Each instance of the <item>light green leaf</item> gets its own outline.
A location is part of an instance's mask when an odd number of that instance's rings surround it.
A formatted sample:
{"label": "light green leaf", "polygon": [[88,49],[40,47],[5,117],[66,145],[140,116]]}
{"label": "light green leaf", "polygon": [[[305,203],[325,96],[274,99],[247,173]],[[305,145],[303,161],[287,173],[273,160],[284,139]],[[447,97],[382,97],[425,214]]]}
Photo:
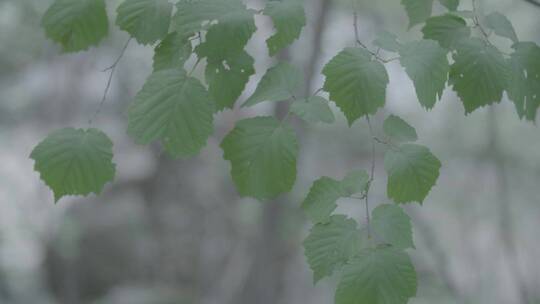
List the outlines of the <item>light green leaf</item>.
{"label": "light green leaf", "polygon": [[165,37],[168,32],[170,24],[172,9],[172,4],[165,0],[124,0],[117,10],[117,15],[116,24],[123,30],[127,32],[141,44],[151,44]]}
{"label": "light green leaf", "polygon": [[252,11],[248,10],[241,0],[205,0],[193,1],[183,0],[177,3],[177,12],[173,19],[173,28],[182,35],[187,36],[192,35],[197,32],[207,29],[204,42],[197,47],[197,54],[201,57],[206,57],[217,59],[224,56],[229,57],[243,49],[256,30]]}
{"label": "light green leaf", "polygon": [[376,38],[373,43],[378,47],[387,51],[393,52],[397,52],[400,49],[401,45],[398,41],[398,37],[394,34],[384,30],[378,32]]}
{"label": "light green leaf", "polygon": [[399,50],[401,64],[405,69],[414,84],[419,101],[426,109],[431,109],[441,97],[447,81],[450,68],[447,57],[447,51],[439,46],[436,41],[424,40],[407,43]]}
{"label": "light green leaf", "polygon": [[259,83],[254,93],[243,105],[243,107],[256,105],[256,104],[267,101],[274,102],[287,100],[293,97],[296,90],[299,88],[303,81],[303,76],[297,68],[286,62],[281,62],[268,70]]}
{"label": "light green leaf", "polygon": [[290,44],[299,37],[303,27],[306,25],[306,20],[303,0],[275,0],[273,1],[268,1],[263,13],[271,18],[276,29],[276,33],[271,37],[267,39],[267,43],[270,55],[273,56],[279,51]]}
{"label": "light green leaf", "polygon": [[345,196],[351,196],[358,193],[362,193],[366,191],[369,181],[370,183],[370,178],[368,174],[365,170],[354,170],[347,174],[347,176],[343,179],[341,183],[343,194]]}
{"label": "light green leaf", "polygon": [[209,91],[216,104],[216,111],[220,111],[227,108],[233,108],[235,103],[242,93],[251,76],[255,73],[254,64],[254,60],[246,51],[242,50],[238,52],[222,58],[208,58],[205,73],[207,82],[209,86]]}
{"label": "light green leaf", "polygon": [[65,52],[74,52],[88,49],[91,46],[97,45],[108,33],[108,22],[105,4],[104,0],[56,0],[49,8],[46,12],[42,20],[42,25],[48,38],[60,44]]}
{"label": "light green leaf", "polygon": [[423,22],[431,16],[433,4],[433,0],[402,0],[401,3],[405,8],[406,11],[409,18],[409,28],[411,28],[415,25]]}
{"label": "light green leaf", "polygon": [[290,191],[296,179],[296,163],[298,151],[297,139],[293,129],[272,117],[257,117],[239,121],[234,129],[226,136],[221,144],[224,154],[224,159],[231,162],[231,174],[240,195],[253,197],[261,200],[273,198],[282,193]]}
{"label": "light green leaf", "polygon": [[106,183],[113,180],[115,175],[115,165],[112,161],[113,155],[112,148],[113,144],[106,134],[99,130],[91,128],[86,130],[82,129],[65,128],[52,133],[34,148],[30,156],[35,162],[34,169],[41,174],[41,178],[53,191],[56,202],[66,195],[87,195],[91,193],[99,194]]}
{"label": "light green leaf", "polygon": [[390,115],[384,122],[383,127],[384,132],[386,136],[390,137],[394,142],[399,143],[405,142],[416,141],[418,137],[415,129],[402,119],[399,117],[394,115]]}
{"label": "light green leaf", "polygon": [[346,265],[344,267],[343,275],[337,289],[335,299],[335,304],[406,304],[408,300],[416,295],[417,287],[417,276],[413,265],[408,255],[404,252],[391,248],[380,247],[375,249],[364,249]]}
{"label": "light green leaf", "polygon": [[174,32],[167,35],[159,45],[155,49],[153,61],[153,70],[155,71],[174,68],[182,68],[191,55],[192,51],[191,42],[177,33]]}
{"label": "light green leaf", "polygon": [[382,204],[373,210],[372,215],[371,227],[375,236],[386,244],[392,245],[394,248],[401,249],[414,248],[412,229],[410,217],[398,206],[389,204]]}
{"label": "light green leaf", "polygon": [[459,0],[439,0],[439,2],[449,10],[452,11],[456,11],[459,5]]}
{"label": "light green leaf", "polygon": [[343,112],[347,118],[349,125],[362,116],[375,113],[380,108],[384,106],[386,97],[386,89],[389,79],[385,67],[377,61],[373,60],[371,54],[367,51],[361,48],[346,48],[331,60],[323,69],[323,73],[326,77],[324,85],[324,90],[330,93],[330,100],[334,101]]}
{"label": "light green leaf", "polygon": [[314,273],[314,282],[316,283],[321,279],[332,274],[338,268],[342,266],[353,256],[359,252],[360,248],[360,232],[355,221],[342,215],[333,215],[327,223],[315,225],[311,230],[310,234],[303,243],[307,260],[310,267]]}
{"label": "light green leaf", "polygon": [[320,122],[327,123],[333,123],[335,119],[334,115],[328,104],[327,100],[321,97],[317,96],[313,96],[308,98],[304,100],[299,100],[292,103],[290,109],[292,113],[293,113],[305,121],[309,123],[316,123]]}
{"label": "light green leaf", "polygon": [[462,41],[457,47],[457,52],[453,55],[454,63],[451,67],[450,76],[450,83],[464,104],[466,114],[470,113],[476,109],[484,106],[499,102],[507,85],[507,81],[509,73],[509,68],[504,58],[498,50],[494,47],[485,43],[476,37]]}
{"label": "light green leaf", "polygon": [[470,37],[471,31],[464,19],[453,14],[447,14],[445,15],[432,17],[427,20],[425,26],[421,29],[424,35],[424,39],[430,39],[438,41],[441,46],[448,49],[452,49],[462,40]]}
{"label": "light green leaf", "polygon": [[417,202],[422,203],[431,189],[436,183],[441,165],[440,161],[425,147],[413,144],[404,144],[397,148],[389,149],[386,153],[384,161],[384,166],[388,176],[387,193],[389,198],[393,199],[397,203]]}
{"label": "light green leaf", "polygon": [[328,221],[332,213],[337,207],[336,201],[341,198],[349,197],[357,193],[360,193],[365,191],[370,178],[365,170],[351,171],[341,182],[328,177],[323,177],[315,181],[310,189],[308,194],[302,204],[302,208],[313,223],[320,223]]}
{"label": "light green leaf", "polygon": [[536,120],[537,111],[540,104],[540,47],[536,44],[532,42],[521,42],[513,45],[514,52],[511,56],[509,63],[511,70],[507,91],[509,97],[515,104],[519,117],[534,121]]}
{"label": "light green leaf", "polygon": [[485,21],[486,26],[494,31],[494,33],[502,37],[508,38],[514,42],[514,43],[518,42],[518,38],[515,31],[513,26],[507,17],[498,12],[494,12],[486,16]]}
{"label": "light green leaf", "polygon": [[206,144],[207,140],[213,131],[213,120],[214,106],[206,90],[199,80],[188,76],[184,70],[176,68],[154,72],[147,80],[142,89],[137,95],[129,108],[128,119],[129,117],[128,132],[139,144],[147,144],[160,139],[166,151],[173,157],[184,157],[196,155]]}

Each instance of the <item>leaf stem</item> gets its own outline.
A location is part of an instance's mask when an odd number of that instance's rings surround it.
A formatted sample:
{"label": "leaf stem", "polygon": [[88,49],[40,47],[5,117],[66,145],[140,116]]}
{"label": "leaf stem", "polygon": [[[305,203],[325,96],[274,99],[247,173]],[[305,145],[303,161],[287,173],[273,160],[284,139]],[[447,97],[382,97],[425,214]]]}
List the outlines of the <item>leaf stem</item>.
{"label": "leaf stem", "polygon": [[112,65],[103,70],[102,72],[106,72],[109,71],[109,74],[106,86],[101,100],[95,112],[88,121],[88,125],[92,125],[94,120],[95,120],[100,113],[107,99],[108,93],[110,89],[112,81],[113,76],[120,61],[124,55],[132,39],[131,37],[130,37],[125,44],[122,49],[121,52]]}
{"label": "leaf stem", "polygon": [[356,44],[369,52],[373,57],[374,58],[382,63],[388,63],[399,59],[399,57],[387,59],[385,59],[379,56],[379,50],[375,52],[371,50],[361,41],[359,37],[358,24],[358,14],[356,8],[354,8],[353,13],[353,23],[355,40]]}

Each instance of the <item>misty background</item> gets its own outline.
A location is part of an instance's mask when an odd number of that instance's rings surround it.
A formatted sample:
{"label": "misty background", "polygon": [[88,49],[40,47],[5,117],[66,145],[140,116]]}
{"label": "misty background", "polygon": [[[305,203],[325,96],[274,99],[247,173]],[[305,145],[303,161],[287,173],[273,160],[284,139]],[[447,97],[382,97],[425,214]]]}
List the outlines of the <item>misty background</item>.
{"label": "misty background", "polygon": [[[294,121],[300,144],[297,182],[292,192],[267,203],[239,197],[229,176],[230,164],[223,159],[219,143],[237,119],[258,115],[283,115],[287,103],[261,105],[248,109],[236,109],[217,114],[215,132],[199,156],[188,159],[170,159],[158,145],[138,146],[127,135],[126,108],[151,72],[153,47],[130,44],[116,70],[108,99],[93,125],[105,131],[113,140],[117,175],[100,196],[63,198],[56,206],[51,192],[33,170],[33,162],[28,157],[34,146],[53,130],[65,127],[85,127],[97,108],[109,75],[101,71],[113,63],[129,36],[114,25],[115,9],[121,1],[109,0],[110,34],[98,47],[77,54],[61,54],[59,47],[46,39],[39,20],[52,0],[0,0],[0,304],[325,304],[332,303],[338,275],[314,285],[301,245],[311,227],[299,207],[312,182],[324,175],[339,179],[352,169],[368,169],[371,161],[370,139],[366,121],[362,119],[349,128],[341,112],[333,106],[338,121],[332,125],[308,125]],[[455,93],[447,88],[441,101],[429,112],[419,106],[412,83],[398,62],[386,64],[390,77],[386,107],[373,118],[375,133],[381,134],[383,120],[389,113],[399,115],[417,129],[421,143],[429,147],[443,164],[438,182],[422,206],[412,203],[404,208],[413,219],[415,250],[409,250],[419,277],[418,295],[411,304],[445,303],[540,303],[540,129],[532,123],[519,120],[512,103],[506,99],[496,107],[482,108],[467,116]],[[306,72],[305,88],[298,95],[311,94],[322,86],[321,67],[343,48],[354,45],[351,0],[306,0],[307,25],[300,39],[281,56]],[[403,42],[421,38],[419,25],[407,32],[408,19],[398,0],[358,1],[360,39],[370,46],[377,32],[384,29],[397,34]],[[540,42],[540,9],[522,0],[479,0],[483,12],[501,11],[512,21],[521,40]],[[276,60],[269,57],[265,42],[274,29],[268,17],[256,16],[258,30],[246,49],[256,60],[256,71],[240,100],[252,93],[259,79]],[[372,206],[387,202],[382,149],[377,151],[375,181],[371,193]],[[363,205],[358,201],[343,201],[337,211],[364,222]],[[247,1],[249,8],[264,8],[264,1]],[[495,38],[493,42],[503,49],[509,49],[509,42]],[[203,64],[193,74],[204,78]],[[463,0],[460,9],[471,9],[470,2]],[[434,15],[444,11],[437,3]]]}

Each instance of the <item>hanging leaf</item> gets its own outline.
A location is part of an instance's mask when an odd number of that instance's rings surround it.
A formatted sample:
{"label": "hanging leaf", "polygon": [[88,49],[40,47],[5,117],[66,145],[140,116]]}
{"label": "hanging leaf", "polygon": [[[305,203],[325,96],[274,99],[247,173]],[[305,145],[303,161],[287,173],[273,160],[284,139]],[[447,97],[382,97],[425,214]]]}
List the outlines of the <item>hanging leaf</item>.
{"label": "hanging leaf", "polygon": [[495,12],[490,14],[485,17],[485,23],[487,27],[493,30],[495,34],[509,39],[516,43],[518,42],[518,38],[515,31],[513,26],[507,17],[497,12]]}
{"label": "hanging leaf", "polygon": [[316,283],[321,279],[332,274],[338,268],[342,266],[353,256],[359,252],[360,248],[360,232],[357,228],[357,224],[354,220],[349,219],[342,215],[333,215],[327,223],[318,224],[313,227],[309,235],[304,242],[305,253],[308,263],[314,274],[314,282]]}
{"label": "hanging leaf", "polygon": [[273,102],[284,101],[293,98],[295,91],[299,88],[303,81],[303,77],[299,70],[290,64],[285,62],[281,62],[269,69],[258,84],[256,89],[252,96],[243,104],[243,107],[256,105],[256,104],[267,101]]}
{"label": "hanging leaf", "polygon": [[464,104],[466,114],[470,113],[475,110],[483,106],[499,102],[506,87],[509,74],[509,69],[506,61],[499,51],[494,47],[477,38],[472,38],[462,41],[457,47],[457,52],[453,55],[454,63],[451,67],[450,76],[450,83]]}
{"label": "hanging leaf", "polygon": [[172,157],[184,157],[196,155],[206,144],[207,140],[213,131],[213,120],[214,106],[206,90],[199,80],[188,76],[183,69],[169,69],[155,72],[148,78],[142,89],[137,95],[129,108],[128,116],[129,120],[128,127],[128,132],[139,144],[148,144],[159,139],[166,150]]}
{"label": "hanging leaf", "polygon": [[159,45],[155,49],[153,61],[153,70],[156,71],[175,68],[182,68],[191,55],[192,51],[191,42],[187,38],[183,37],[177,33],[174,32],[167,35]]}
{"label": "hanging leaf", "polygon": [[509,61],[511,71],[507,89],[509,98],[514,102],[520,118],[525,118],[532,121],[536,120],[537,111],[540,104],[540,47],[536,44],[532,42],[520,42],[513,46],[514,50]]}
{"label": "hanging leaf", "polygon": [[384,121],[383,128],[385,135],[392,139],[395,143],[409,142],[417,141],[418,137],[415,129],[402,119],[399,116],[391,115]]}
{"label": "hanging leaf", "polygon": [[327,100],[321,97],[317,96],[313,96],[308,98],[304,100],[298,100],[291,104],[290,111],[305,121],[309,123],[317,123],[321,122],[326,123],[333,123],[335,120],[334,114],[328,104]]}
{"label": "hanging leaf", "polygon": [[121,29],[127,32],[141,44],[151,44],[162,39],[167,35],[170,25],[172,9],[172,4],[165,0],[124,0],[118,8],[116,23]]}
{"label": "hanging leaf", "polygon": [[383,204],[373,210],[372,215],[371,227],[375,236],[375,238],[395,248],[400,249],[414,248],[412,230],[412,226],[410,218],[401,208],[395,205]]}
{"label": "hanging leaf", "polygon": [[376,38],[373,43],[377,46],[384,50],[392,52],[396,52],[401,48],[401,44],[400,44],[396,35],[387,31],[382,30],[384,31],[379,31]]}
{"label": "hanging leaf", "polygon": [[450,68],[447,57],[447,51],[440,47],[435,41],[424,40],[405,44],[399,51],[401,64],[413,82],[415,87],[419,102],[427,109],[431,109],[441,97],[447,81]]}
{"label": "hanging leaf", "polygon": [[71,195],[81,195],[85,196],[91,193],[99,194],[106,183],[112,181],[115,175],[115,165],[112,161],[113,155],[112,148],[113,144],[106,134],[99,130],[91,128],[86,130],[82,129],[65,128],[52,133],[34,148],[30,156],[35,162],[34,169],[41,174],[41,178],[54,193],[56,203],[64,196]]}
{"label": "hanging leaf", "polygon": [[298,146],[294,130],[272,117],[258,117],[239,121],[234,129],[226,136],[221,144],[224,154],[224,159],[231,162],[231,174],[240,195],[253,197],[262,200],[273,198],[282,193],[290,191],[296,180],[296,162],[298,151]]}
{"label": "hanging leaf", "polygon": [[433,4],[433,0],[402,0],[401,3],[404,6],[410,21],[409,22],[409,28],[412,28],[413,26],[421,23],[431,16],[432,12]]}
{"label": "hanging leaf", "polygon": [[269,50],[270,56],[274,56],[282,49],[290,44],[295,40],[299,38],[302,29],[306,24],[306,20],[303,0],[276,0],[267,2],[267,3],[263,13],[271,18],[276,29],[276,33],[266,41]]}
{"label": "hanging leaf", "polygon": [[336,291],[335,300],[335,304],[406,304],[408,300],[416,295],[417,287],[417,276],[409,256],[404,252],[392,248],[380,247],[373,249],[364,249],[344,267],[343,274]]}
{"label": "hanging leaf", "polygon": [[438,41],[441,46],[448,49],[452,49],[462,40],[470,37],[471,31],[464,19],[453,14],[447,14],[445,15],[432,17],[427,20],[425,26],[421,29],[424,35],[424,39],[429,39]]}
{"label": "hanging leaf", "polygon": [[440,161],[425,147],[414,144],[405,144],[395,149],[389,149],[386,153],[384,161],[384,166],[388,176],[387,193],[389,198],[393,199],[397,203],[417,202],[422,203],[431,189],[436,183],[441,165]]}
{"label": "hanging leaf", "polygon": [[380,63],[373,60],[371,54],[366,50],[359,48],[346,48],[331,60],[323,69],[323,73],[326,77],[324,85],[324,90],[330,93],[330,100],[334,101],[343,112],[351,126],[359,117],[375,113],[380,108],[384,106],[386,97],[386,89],[389,79],[385,67]]}
{"label": "hanging leaf", "polygon": [[91,46],[97,45],[108,33],[108,22],[105,4],[104,0],[56,0],[49,8],[44,15],[42,21],[42,25],[48,38],[60,44],[65,52],[75,52],[88,49]]}
{"label": "hanging leaf", "polygon": [[310,189],[308,194],[302,204],[302,208],[313,223],[319,223],[326,222],[330,217],[332,213],[337,207],[336,201],[341,198],[349,197],[355,194],[364,192],[366,190],[369,180],[369,176],[366,171],[362,170],[350,172],[341,182],[328,177],[323,177],[315,181]]}

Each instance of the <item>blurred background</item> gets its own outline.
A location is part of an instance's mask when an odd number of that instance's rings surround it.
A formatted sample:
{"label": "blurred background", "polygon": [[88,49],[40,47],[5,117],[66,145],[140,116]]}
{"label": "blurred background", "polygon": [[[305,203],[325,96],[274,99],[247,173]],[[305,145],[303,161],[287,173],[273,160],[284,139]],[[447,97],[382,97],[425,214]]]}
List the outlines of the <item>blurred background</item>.
{"label": "blurred background", "polygon": [[[65,198],[55,205],[51,191],[41,182],[28,156],[33,147],[51,131],[63,127],[86,127],[88,118],[96,111],[109,75],[101,71],[115,60],[129,36],[111,24],[110,36],[97,48],[78,54],[61,54],[58,46],[45,39],[39,20],[52,0],[0,0],[0,303],[5,304],[255,304],[332,304],[337,277],[326,279],[314,286],[301,244],[310,227],[299,207],[312,182],[323,175],[341,179],[351,168],[369,168],[370,160],[369,130],[364,119],[348,128],[343,116],[336,107],[337,124],[309,126],[295,123],[301,144],[297,184],[291,193],[265,203],[239,197],[229,176],[229,164],[223,160],[219,142],[239,118],[261,114],[281,114],[285,105],[261,105],[255,108],[229,111],[217,115],[216,132],[199,157],[173,161],[156,145],[146,147],[136,146],[127,135],[126,108],[151,72],[152,48],[131,44],[119,64],[106,103],[94,124],[113,138],[118,177],[99,197]],[[484,108],[466,116],[454,92],[447,88],[442,99],[430,113],[419,107],[412,83],[397,62],[386,64],[390,75],[387,104],[373,119],[376,133],[380,134],[383,119],[390,113],[400,115],[418,129],[420,141],[429,147],[444,163],[439,180],[422,207],[415,203],[405,208],[413,220],[416,249],[410,251],[419,276],[419,291],[412,304],[443,303],[540,303],[540,131],[533,123],[520,121],[511,103],[506,99],[496,107]],[[322,86],[321,67],[343,47],[353,45],[351,1],[306,0],[308,22],[301,39],[282,55],[306,72],[305,94]],[[407,31],[408,20],[398,0],[358,1],[361,39],[370,46],[378,30],[385,29],[408,41],[420,38],[420,26]],[[540,9],[522,0],[479,0],[483,12],[500,11],[510,17],[521,40],[540,41]],[[274,62],[268,55],[264,40],[272,34],[272,21],[259,15],[256,20],[259,29],[247,48],[256,61],[257,75],[253,77],[244,94],[252,94],[258,79]],[[382,164],[384,151],[377,151],[377,168],[371,202],[386,203],[385,176]],[[363,221],[363,207],[357,200],[341,202],[339,212]],[[112,21],[118,0],[109,0],[109,15]],[[246,1],[251,8],[262,8],[265,1]],[[493,40],[503,50],[510,47],[505,40]],[[461,8],[470,10],[470,2],[463,0]],[[203,68],[194,73],[203,78]],[[444,10],[437,5],[435,14]]]}

